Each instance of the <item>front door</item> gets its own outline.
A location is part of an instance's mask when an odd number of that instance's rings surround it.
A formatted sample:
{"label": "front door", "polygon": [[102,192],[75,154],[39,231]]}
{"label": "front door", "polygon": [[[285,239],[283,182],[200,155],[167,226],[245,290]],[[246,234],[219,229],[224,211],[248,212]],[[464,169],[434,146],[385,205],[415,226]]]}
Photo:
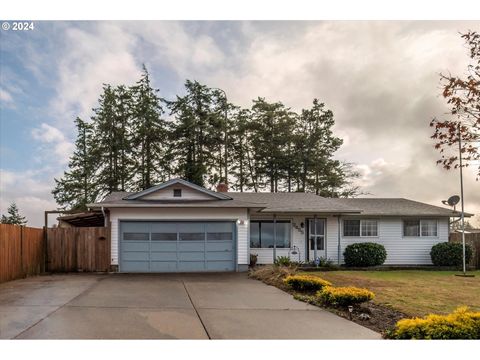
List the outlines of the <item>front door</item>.
{"label": "front door", "polygon": [[325,257],[325,219],[320,219],[307,219],[308,226],[307,227],[307,247],[308,257],[309,261],[314,261],[316,257]]}

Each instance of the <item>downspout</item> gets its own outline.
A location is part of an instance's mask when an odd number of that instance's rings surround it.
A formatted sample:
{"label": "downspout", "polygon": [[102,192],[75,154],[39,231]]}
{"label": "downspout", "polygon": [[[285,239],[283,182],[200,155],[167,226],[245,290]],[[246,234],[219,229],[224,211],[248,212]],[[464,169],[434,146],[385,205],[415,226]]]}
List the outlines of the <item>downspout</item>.
{"label": "downspout", "polygon": [[338,215],[337,221],[338,223],[338,229],[337,233],[338,237],[338,246],[337,253],[338,265],[340,265],[341,259],[340,261],[341,247],[341,215]]}
{"label": "downspout", "polygon": [[273,263],[275,264],[277,258],[276,255],[276,221],[276,214],[274,214],[273,217],[273,227],[274,225],[273,234],[273,239],[274,243],[273,252]]}

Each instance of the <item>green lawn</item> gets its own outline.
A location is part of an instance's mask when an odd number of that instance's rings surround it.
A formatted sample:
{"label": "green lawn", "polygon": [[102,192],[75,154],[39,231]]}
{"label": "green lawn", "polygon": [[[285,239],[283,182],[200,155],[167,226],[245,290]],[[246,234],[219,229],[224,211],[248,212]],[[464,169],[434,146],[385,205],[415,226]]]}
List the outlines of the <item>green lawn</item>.
{"label": "green lawn", "polygon": [[346,271],[310,272],[310,274],[319,276],[330,281],[336,286],[352,286],[368,288],[376,294],[375,303],[389,306],[412,316],[422,316],[432,312],[441,314],[450,312],[460,306],[468,306],[473,310],[480,311],[480,271],[470,272],[476,275],[472,278],[466,278],[453,276],[459,272],[447,271],[397,270],[399,271]]}

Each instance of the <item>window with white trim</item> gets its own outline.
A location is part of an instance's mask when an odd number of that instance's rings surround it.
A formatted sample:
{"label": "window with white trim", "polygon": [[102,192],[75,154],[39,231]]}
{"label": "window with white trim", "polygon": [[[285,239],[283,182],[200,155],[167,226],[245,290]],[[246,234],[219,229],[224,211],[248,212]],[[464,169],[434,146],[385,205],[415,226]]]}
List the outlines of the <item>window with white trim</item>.
{"label": "window with white trim", "polygon": [[[250,223],[250,248],[274,248],[274,222],[270,220],[252,220]],[[276,220],[276,239],[275,248],[290,248],[291,244],[291,222],[288,220]]]}
{"label": "window with white trim", "polygon": [[403,233],[405,237],[435,237],[438,235],[437,224],[437,220],[427,219],[410,219],[408,220],[404,220],[403,225],[404,230]]}
{"label": "window with white trim", "polygon": [[366,220],[344,220],[343,225],[343,236],[348,237],[378,237],[378,224],[377,220],[364,219]]}

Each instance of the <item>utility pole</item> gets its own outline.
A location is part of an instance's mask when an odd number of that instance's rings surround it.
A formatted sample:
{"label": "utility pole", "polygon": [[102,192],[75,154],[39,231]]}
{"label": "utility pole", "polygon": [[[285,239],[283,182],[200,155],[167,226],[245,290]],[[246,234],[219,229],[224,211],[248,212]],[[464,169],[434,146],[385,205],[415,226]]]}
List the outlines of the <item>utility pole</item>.
{"label": "utility pole", "polygon": [[461,126],[459,123],[458,127],[459,147],[459,153],[460,175],[461,197],[461,213],[462,235],[462,241],[463,263],[463,274],[465,277],[466,273],[466,255],[465,234],[464,211],[464,200],[463,177],[462,156],[461,133]]}

